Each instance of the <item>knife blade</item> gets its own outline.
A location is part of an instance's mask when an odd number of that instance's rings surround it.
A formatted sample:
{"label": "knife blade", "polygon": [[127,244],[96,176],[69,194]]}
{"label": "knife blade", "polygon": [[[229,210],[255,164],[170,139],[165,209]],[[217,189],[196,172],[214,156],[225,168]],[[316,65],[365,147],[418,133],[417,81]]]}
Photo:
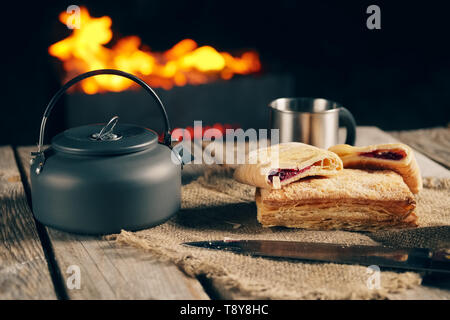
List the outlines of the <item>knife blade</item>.
{"label": "knife blade", "polygon": [[212,241],[187,242],[182,244],[184,245],[209,249],[229,251],[236,253],[258,257],[265,257],[279,259],[290,259],[347,264],[355,264],[368,266],[373,265],[390,268],[422,271],[450,273],[450,249],[433,250],[422,248],[399,248],[383,246],[346,245],[323,243],[314,243],[290,241],[262,240],[216,240]]}

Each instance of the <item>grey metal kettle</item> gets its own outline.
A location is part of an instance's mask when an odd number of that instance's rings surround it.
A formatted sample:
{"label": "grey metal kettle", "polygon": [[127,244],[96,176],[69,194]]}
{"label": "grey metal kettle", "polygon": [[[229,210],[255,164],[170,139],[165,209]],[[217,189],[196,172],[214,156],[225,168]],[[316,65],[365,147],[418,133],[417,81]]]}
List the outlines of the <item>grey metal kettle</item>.
{"label": "grey metal kettle", "polygon": [[[181,197],[181,158],[173,156],[171,147],[170,124],[164,105],[150,86],[135,76],[119,70],[105,69],[84,73],[67,82],[54,96],[46,107],[41,123],[38,150],[32,153],[31,166],[31,189],[33,213],[36,219],[45,225],[66,231],[85,234],[106,234],[119,232],[123,229],[136,230],[157,225],[167,220],[179,210]],[[51,111],[60,97],[74,84],[86,78],[103,74],[123,76],[137,83],[152,96],[159,106],[165,124],[164,141],[159,144],[157,133],[141,126],[120,123],[118,117],[114,117],[106,124],[93,124],[69,129],[53,137],[50,148],[43,150],[43,143],[46,123]]]}

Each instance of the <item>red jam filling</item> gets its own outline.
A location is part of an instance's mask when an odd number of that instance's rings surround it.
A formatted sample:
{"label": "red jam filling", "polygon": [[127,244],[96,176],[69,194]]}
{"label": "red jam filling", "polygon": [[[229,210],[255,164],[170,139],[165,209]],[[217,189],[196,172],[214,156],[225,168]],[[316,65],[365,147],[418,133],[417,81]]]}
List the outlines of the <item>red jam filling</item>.
{"label": "red jam filling", "polygon": [[382,159],[391,160],[400,160],[406,157],[406,153],[402,150],[374,150],[376,151],[368,152],[363,152],[359,154],[360,156],[367,157]]}
{"label": "red jam filling", "polygon": [[309,166],[302,169],[279,169],[270,171],[268,178],[271,184],[273,182],[273,178],[274,176],[278,176],[281,182],[287,179],[291,178],[308,170],[313,166]]}

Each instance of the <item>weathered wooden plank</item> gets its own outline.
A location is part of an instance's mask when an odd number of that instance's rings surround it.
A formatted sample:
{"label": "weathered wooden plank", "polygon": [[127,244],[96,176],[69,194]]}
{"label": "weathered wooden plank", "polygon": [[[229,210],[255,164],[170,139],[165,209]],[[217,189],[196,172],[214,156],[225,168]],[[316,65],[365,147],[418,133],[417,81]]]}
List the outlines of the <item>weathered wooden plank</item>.
{"label": "weathered wooden plank", "polygon": [[24,189],[12,148],[4,145],[0,150],[0,275],[0,299],[56,299],[55,291],[33,218],[31,211],[28,206]]}
{"label": "weathered wooden plank", "polygon": [[[69,297],[74,298],[84,298],[88,297],[103,298],[131,298],[149,295],[157,298],[164,297],[170,299],[175,299],[179,297],[175,294],[167,294],[165,283],[174,290],[180,282],[177,276],[173,275],[180,271],[173,266],[164,264],[156,268],[152,266],[159,264],[151,260],[152,256],[141,251],[136,251],[131,248],[117,248],[112,244],[95,237],[86,237],[73,235],[48,229],[54,247],[57,260],[64,274],[67,267],[77,263],[73,261],[81,261],[82,287],[79,292],[73,290],[69,291]],[[449,299],[449,291],[421,286],[413,290],[408,290],[403,293],[389,295],[391,299]],[[359,127],[357,131],[358,135],[357,145],[362,145],[391,142],[396,142],[396,140],[376,127]],[[450,173],[446,169],[417,152],[418,161],[424,176],[446,176]],[[211,281],[211,286],[220,298],[238,298],[233,292],[229,292],[213,281]],[[158,278],[149,291],[127,283],[134,283],[138,281],[147,281],[145,277]],[[20,153],[26,169],[28,156],[32,148],[21,148]],[[194,281],[192,287],[192,299],[198,299],[198,283]],[[150,259],[147,266],[143,266],[144,259]],[[110,288],[115,288],[119,294],[115,295]],[[195,177],[199,172],[190,172]],[[183,284],[184,288],[189,285]],[[87,289],[82,286],[87,285]],[[160,293],[158,289],[163,289]],[[124,292],[128,290],[128,295]]]}
{"label": "weathered wooden plank", "polygon": [[[175,265],[156,261],[152,255],[137,249],[120,247],[112,242],[104,240],[100,237],[76,235],[58,231],[51,228],[46,228],[51,242],[56,260],[61,272],[67,290],[67,294],[70,299],[208,299],[208,295],[204,291],[198,280],[187,276],[178,269]],[[29,164],[30,153],[36,147],[20,147],[18,151],[24,170],[29,178]],[[73,271],[79,268],[81,277],[80,289],[73,288]]]}

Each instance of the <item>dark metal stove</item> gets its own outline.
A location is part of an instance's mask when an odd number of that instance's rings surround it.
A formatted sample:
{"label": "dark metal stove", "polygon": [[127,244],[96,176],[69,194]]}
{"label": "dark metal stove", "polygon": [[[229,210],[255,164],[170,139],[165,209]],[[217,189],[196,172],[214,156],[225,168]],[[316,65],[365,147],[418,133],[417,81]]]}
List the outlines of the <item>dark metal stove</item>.
{"label": "dark metal stove", "polygon": [[[193,126],[195,120],[202,120],[204,126],[219,123],[235,124],[243,128],[266,128],[268,124],[268,103],[276,98],[292,96],[294,92],[294,81],[290,75],[282,74],[269,74],[260,76],[244,76],[226,81],[222,80],[202,85],[193,86],[175,87],[169,90],[159,89],[155,90],[165,105],[173,127],[184,127]],[[138,90],[129,90],[118,93],[111,92],[89,95],[79,92],[73,92],[66,97],[66,122],[68,127],[78,126],[82,124],[105,122],[115,115],[119,115],[121,122],[136,123],[161,132],[161,120],[157,107],[144,91]]]}

